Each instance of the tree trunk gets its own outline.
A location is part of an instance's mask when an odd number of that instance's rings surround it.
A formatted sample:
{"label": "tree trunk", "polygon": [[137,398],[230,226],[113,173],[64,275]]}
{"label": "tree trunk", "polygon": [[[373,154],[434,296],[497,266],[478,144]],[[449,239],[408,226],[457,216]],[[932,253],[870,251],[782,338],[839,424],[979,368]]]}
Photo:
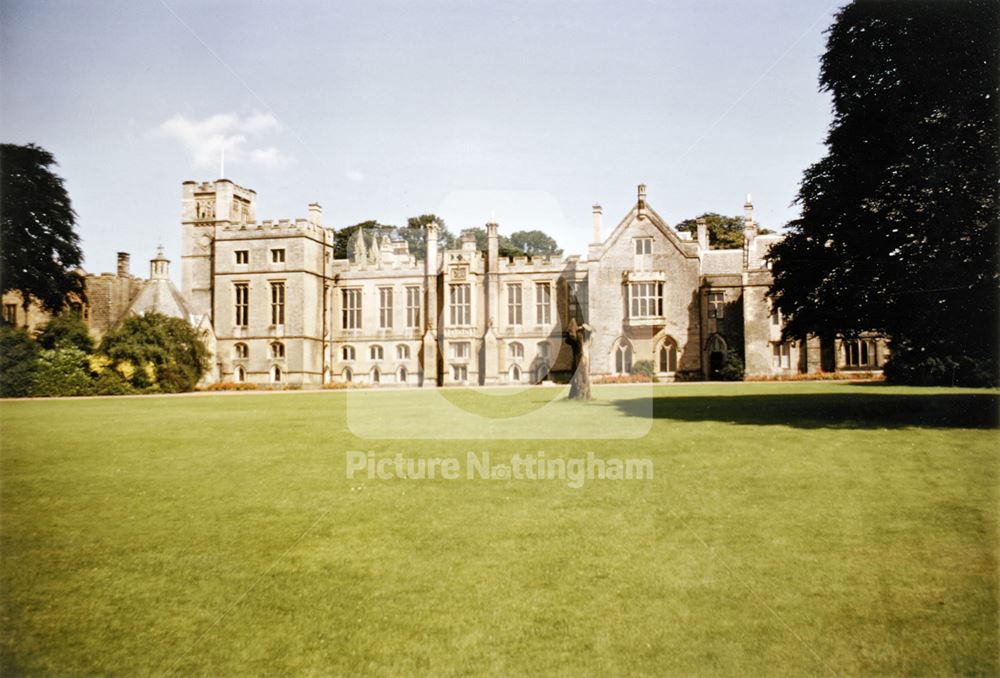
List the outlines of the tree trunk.
{"label": "tree trunk", "polygon": [[575,321],[571,321],[567,336],[573,352],[574,373],[568,398],[579,400],[592,400],[589,361],[591,333],[588,326],[578,327]]}

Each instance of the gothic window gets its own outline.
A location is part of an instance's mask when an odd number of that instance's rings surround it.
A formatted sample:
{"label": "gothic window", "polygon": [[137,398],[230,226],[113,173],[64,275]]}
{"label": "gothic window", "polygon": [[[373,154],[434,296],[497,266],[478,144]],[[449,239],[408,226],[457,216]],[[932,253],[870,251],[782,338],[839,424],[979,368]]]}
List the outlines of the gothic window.
{"label": "gothic window", "polygon": [[397,360],[408,360],[410,357],[410,350],[408,345],[400,344],[396,346]]}
{"label": "gothic window", "polygon": [[382,360],[384,355],[383,349],[381,345],[372,345],[370,348],[370,360]]}
{"label": "gothic window", "polygon": [[724,293],[720,292],[708,292],[708,318],[722,319],[724,316]]}
{"label": "gothic window", "polygon": [[551,285],[546,282],[541,283],[536,283],[535,288],[536,298],[535,296],[536,308],[536,324],[543,325],[551,323]]}
{"label": "gothic window", "polygon": [[517,365],[513,365],[511,369],[510,375],[511,381],[518,382],[521,380],[521,373],[520,369]]}
{"label": "gothic window", "polygon": [[659,372],[670,373],[676,372],[677,368],[677,344],[671,339],[665,339],[660,346],[657,355],[657,367]]}
{"label": "gothic window", "polygon": [[349,345],[341,346],[341,359],[345,361],[353,361],[356,355],[355,348]]}
{"label": "gothic window", "polygon": [[362,306],[361,289],[342,289],[342,329],[361,329],[361,320]]}
{"label": "gothic window", "polygon": [[372,369],[371,377],[372,383],[376,384],[380,384],[380,371],[377,367]]}
{"label": "gothic window", "polygon": [[405,367],[400,367],[398,373],[398,383],[406,383],[408,377],[408,373]]}
{"label": "gothic window", "polygon": [[272,263],[285,263],[285,249],[282,248],[278,249],[271,249],[271,257]]}
{"label": "gothic window", "polygon": [[524,349],[522,344],[518,342],[512,342],[509,346],[509,351],[511,359],[516,360],[523,359],[524,355]]}
{"label": "gothic window", "polygon": [[236,250],[235,253],[235,263],[238,265],[245,265],[249,263],[249,254],[248,250]]}
{"label": "gothic window", "polygon": [[277,365],[271,366],[270,375],[272,383],[280,383],[283,377],[281,368]]}
{"label": "gothic window", "polygon": [[237,383],[241,383],[245,382],[246,378],[246,371],[242,366],[238,366],[234,373],[234,381]]}
{"label": "gothic window", "polygon": [[454,326],[468,325],[471,324],[471,305],[470,284],[452,284],[449,289],[450,295],[449,301],[450,319],[450,324]]}
{"label": "gothic window", "polygon": [[522,292],[522,285],[518,283],[507,285],[507,294],[508,324],[514,326],[521,325],[523,321]]}
{"label": "gothic window", "polygon": [[270,282],[271,290],[271,325],[283,325],[285,318],[285,283],[281,281]]}
{"label": "gothic window", "polygon": [[249,287],[248,283],[234,283],[235,311],[235,315],[234,324],[238,327],[247,327],[249,315]]}
{"label": "gothic window", "polygon": [[234,359],[248,359],[248,348],[247,344],[243,343],[238,343],[234,345]]}
{"label": "gothic window", "polygon": [[4,322],[10,325],[16,325],[17,303],[9,303],[3,305],[3,318]]}
{"label": "gothic window", "polygon": [[346,382],[353,382],[353,371],[349,368],[345,368],[343,372],[343,380]]}
{"label": "gothic window", "polygon": [[420,313],[421,291],[420,287],[414,286],[406,287],[407,299],[407,328],[420,328]]}
{"label": "gothic window", "polygon": [[283,343],[279,342],[273,342],[270,346],[271,357],[274,359],[281,359],[285,357],[285,347]]}
{"label": "gothic window", "polygon": [[633,353],[632,348],[629,342],[625,340],[620,340],[615,346],[613,352],[615,374],[626,374],[631,373]]}
{"label": "gothic window", "polygon": [[393,325],[393,289],[390,287],[381,287],[379,291],[380,307],[379,305],[380,325],[380,329],[391,329]]}

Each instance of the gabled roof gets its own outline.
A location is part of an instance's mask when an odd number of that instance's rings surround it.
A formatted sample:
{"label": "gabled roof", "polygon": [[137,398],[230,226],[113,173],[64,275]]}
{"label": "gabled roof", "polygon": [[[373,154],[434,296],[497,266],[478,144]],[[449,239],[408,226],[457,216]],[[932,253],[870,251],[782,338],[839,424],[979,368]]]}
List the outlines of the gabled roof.
{"label": "gabled roof", "polygon": [[662,233],[666,240],[672,244],[682,256],[690,258],[697,258],[697,244],[691,241],[682,240],[679,236],[653,208],[646,202],[641,209],[638,203],[634,206],[630,210],[602,243],[592,245],[596,250],[593,257],[587,258],[601,258],[623,234],[635,220],[647,220]]}

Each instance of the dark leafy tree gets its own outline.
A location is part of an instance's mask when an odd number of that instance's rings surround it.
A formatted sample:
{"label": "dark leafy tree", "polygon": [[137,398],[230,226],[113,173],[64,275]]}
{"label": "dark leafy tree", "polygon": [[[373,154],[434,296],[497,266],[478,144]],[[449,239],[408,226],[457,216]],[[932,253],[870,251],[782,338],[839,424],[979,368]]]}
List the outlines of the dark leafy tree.
{"label": "dark leafy tree", "polygon": [[528,256],[536,256],[557,255],[562,253],[562,249],[558,247],[557,242],[551,237],[539,230],[530,230],[526,231],[519,231],[513,232],[510,236],[510,245]]}
{"label": "dark leafy tree", "polygon": [[35,379],[38,367],[39,347],[24,328],[15,328],[5,324],[0,324],[0,397],[21,397],[31,395],[34,389]]}
{"label": "dark leafy tree", "polygon": [[366,241],[366,246],[371,247],[372,237],[377,236],[380,240],[382,235],[390,233],[395,230],[394,226],[382,224],[374,220],[368,220],[342,229],[337,232],[334,244],[334,257],[338,259],[346,259],[353,258],[359,235],[359,231],[363,231]]}
{"label": "dark leafy tree", "polygon": [[[498,252],[499,256],[503,257],[524,256],[524,252],[512,244],[509,238],[501,234],[498,234]],[[477,249],[483,251],[488,251],[488,236],[485,228],[481,227],[474,227],[462,231],[462,235],[469,233],[473,234],[475,238]]]}
{"label": "dark leafy tree", "polygon": [[74,347],[88,354],[93,352],[94,344],[86,325],[76,312],[68,310],[51,319],[41,330],[37,338],[38,343],[45,349],[53,349],[69,347]]}
{"label": "dark leafy tree", "polygon": [[407,241],[410,253],[414,255],[418,260],[424,260],[426,253],[426,228],[429,223],[435,223],[438,227],[438,250],[454,247],[458,241],[450,231],[442,218],[433,214],[426,214],[415,217],[408,218],[406,226],[397,230],[397,235]]}
{"label": "dark leafy tree", "polygon": [[24,146],[3,143],[0,147],[0,269],[0,292],[21,291],[25,310],[34,301],[51,312],[58,313],[71,298],[84,299],[83,277],[76,271],[82,262],[82,253],[75,227],[76,217],[62,179],[50,169],[57,164],[52,154],[33,144]]}
{"label": "dark leafy tree", "polygon": [[[675,229],[679,232],[689,232],[693,238],[697,238],[697,219],[705,219],[709,241],[709,248],[714,249],[738,249],[743,247],[744,241],[743,231],[744,225],[743,218],[736,216],[725,216],[712,212],[707,212],[694,219],[687,219],[676,224]],[[758,225],[758,233],[763,235],[774,232]]]}
{"label": "dark leafy tree", "polygon": [[826,140],[827,156],[806,170],[797,199],[803,216],[790,224],[790,235],[771,252],[775,280],[771,293],[787,321],[787,336],[854,334],[867,329],[886,332],[892,339],[893,354],[886,374],[897,380],[945,383],[995,382],[997,377],[998,287],[1000,152],[1000,24],[995,0],[927,0],[896,3],[855,1],[840,11],[828,33],[827,50],[822,59],[820,85],[833,97],[834,117]]}
{"label": "dark leafy tree", "polygon": [[209,367],[209,352],[202,339],[200,332],[184,320],[153,313],[143,315],[131,315],[105,335],[100,346],[100,352],[108,357],[119,372],[124,374],[132,387],[139,389],[152,389],[168,392],[191,391]]}

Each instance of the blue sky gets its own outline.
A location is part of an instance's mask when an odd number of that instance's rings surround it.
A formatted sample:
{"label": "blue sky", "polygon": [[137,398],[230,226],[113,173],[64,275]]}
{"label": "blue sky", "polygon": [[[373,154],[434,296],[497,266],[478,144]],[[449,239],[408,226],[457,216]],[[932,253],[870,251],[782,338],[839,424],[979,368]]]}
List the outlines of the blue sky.
{"label": "blue sky", "polygon": [[502,232],[538,227],[552,234],[569,253],[586,253],[593,203],[603,204],[606,231],[633,205],[637,183],[647,183],[649,202],[671,224],[706,211],[739,214],[747,191],[753,194],[759,223],[775,229],[797,215],[793,201],[803,169],[821,157],[831,104],[816,84],[825,31],[840,4],[814,0],[630,2],[495,2],[237,2],[169,0],[100,1],[2,0],[0,4],[0,126],[4,143],[37,143],[55,154],[78,216],[88,271],[113,271],[116,250],[132,252],[134,271],[146,276],[146,263],[160,242],[177,262],[181,181],[218,178],[220,149],[226,147],[225,176],[258,192],[258,219],[304,217],[309,201],[323,204],[326,226],[343,227],[369,218],[397,225],[416,213],[437,212],[453,231],[484,224],[494,212]]}

